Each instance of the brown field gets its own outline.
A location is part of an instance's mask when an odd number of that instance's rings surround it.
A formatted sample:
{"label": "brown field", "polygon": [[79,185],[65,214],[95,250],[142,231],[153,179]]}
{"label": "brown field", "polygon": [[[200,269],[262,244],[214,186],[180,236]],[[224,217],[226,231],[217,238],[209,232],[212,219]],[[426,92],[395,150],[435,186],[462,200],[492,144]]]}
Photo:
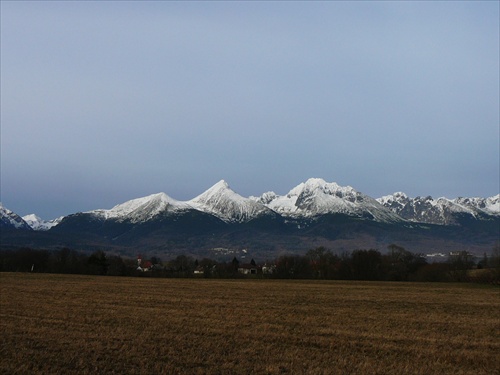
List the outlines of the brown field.
{"label": "brown field", "polygon": [[500,374],[500,289],[496,287],[461,284],[313,281],[166,279],[2,273],[0,277],[1,309],[0,374],[13,374],[310,374]]}

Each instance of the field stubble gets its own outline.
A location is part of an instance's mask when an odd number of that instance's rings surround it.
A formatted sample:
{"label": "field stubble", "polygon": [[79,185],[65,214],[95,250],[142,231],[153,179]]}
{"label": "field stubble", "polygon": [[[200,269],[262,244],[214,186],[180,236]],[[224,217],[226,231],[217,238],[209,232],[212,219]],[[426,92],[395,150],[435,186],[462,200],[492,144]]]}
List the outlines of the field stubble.
{"label": "field stubble", "polygon": [[280,374],[499,374],[500,362],[500,292],[499,288],[462,284],[291,281],[271,280],[231,280],[120,278],[110,277],[4,273],[0,275],[1,309],[0,372],[8,374],[60,373],[73,374],[115,373],[120,374]]}

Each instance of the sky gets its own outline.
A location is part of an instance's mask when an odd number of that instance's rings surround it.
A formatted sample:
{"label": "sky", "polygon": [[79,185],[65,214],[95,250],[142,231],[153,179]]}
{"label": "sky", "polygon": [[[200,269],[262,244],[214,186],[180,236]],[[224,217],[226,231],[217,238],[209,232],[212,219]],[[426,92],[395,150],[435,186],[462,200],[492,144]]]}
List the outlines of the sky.
{"label": "sky", "polygon": [[314,177],[353,188],[375,198],[401,190],[412,197],[494,196],[500,192],[499,1],[392,2],[388,1],[344,2],[168,2],[0,1],[1,166],[0,197],[4,206],[20,215],[34,213],[45,219],[114,205],[162,191],[177,200],[190,200],[223,179],[241,196],[258,196],[269,190],[283,195],[300,183]]}

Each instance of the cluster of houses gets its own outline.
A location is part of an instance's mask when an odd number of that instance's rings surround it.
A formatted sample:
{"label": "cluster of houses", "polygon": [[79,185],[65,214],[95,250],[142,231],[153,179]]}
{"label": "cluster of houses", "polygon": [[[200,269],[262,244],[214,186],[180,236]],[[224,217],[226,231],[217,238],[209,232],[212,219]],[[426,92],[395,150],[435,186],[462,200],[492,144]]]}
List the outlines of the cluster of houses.
{"label": "cluster of houses", "polygon": [[247,264],[239,265],[238,270],[238,272],[244,275],[263,274],[272,274],[274,273],[276,269],[276,265],[268,265],[267,263],[261,266],[257,265],[254,263],[249,263],[251,264]]}
{"label": "cluster of houses", "polygon": [[152,271],[156,269],[163,269],[163,266],[162,266],[158,264],[154,264],[150,261],[146,260],[147,261],[143,261],[142,256],[138,254],[137,261],[137,266],[136,270],[141,272],[145,272]]}
{"label": "cluster of houses", "polygon": [[[257,265],[253,259],[247,264],[237,264],[237,270],[239,274],[246,275],[266,274],[270,275],[274,273],[276,269],[276,265],[268,265],[267,263],[263,265]],[[165,267],[159,264],[154,264],[150,261],[146,260],[143,260],[141,255],[138,255],[137,260],[137,266],[136,270],[142,272],[149,272],[155,270],[160,270]],[[198,275],[203,275],[205,272],[205,267],[198,265],[194,268],[193,274]],[[215,265],[212,267],[216,267]]]}

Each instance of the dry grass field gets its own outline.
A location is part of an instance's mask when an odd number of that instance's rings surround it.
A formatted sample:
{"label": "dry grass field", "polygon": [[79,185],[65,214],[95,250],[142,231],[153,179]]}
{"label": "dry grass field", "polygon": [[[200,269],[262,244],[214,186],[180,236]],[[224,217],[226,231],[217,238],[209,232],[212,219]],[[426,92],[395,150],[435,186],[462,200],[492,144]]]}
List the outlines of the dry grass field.
{"label": "dry grass field", "polygon": [[455,374],[500,374],[500,288],[464,284],[287,281],[277,280],[224,280],[129,278],[63,275],[1,273],[0,277],[1,309],[0,373],[5,374]]}

